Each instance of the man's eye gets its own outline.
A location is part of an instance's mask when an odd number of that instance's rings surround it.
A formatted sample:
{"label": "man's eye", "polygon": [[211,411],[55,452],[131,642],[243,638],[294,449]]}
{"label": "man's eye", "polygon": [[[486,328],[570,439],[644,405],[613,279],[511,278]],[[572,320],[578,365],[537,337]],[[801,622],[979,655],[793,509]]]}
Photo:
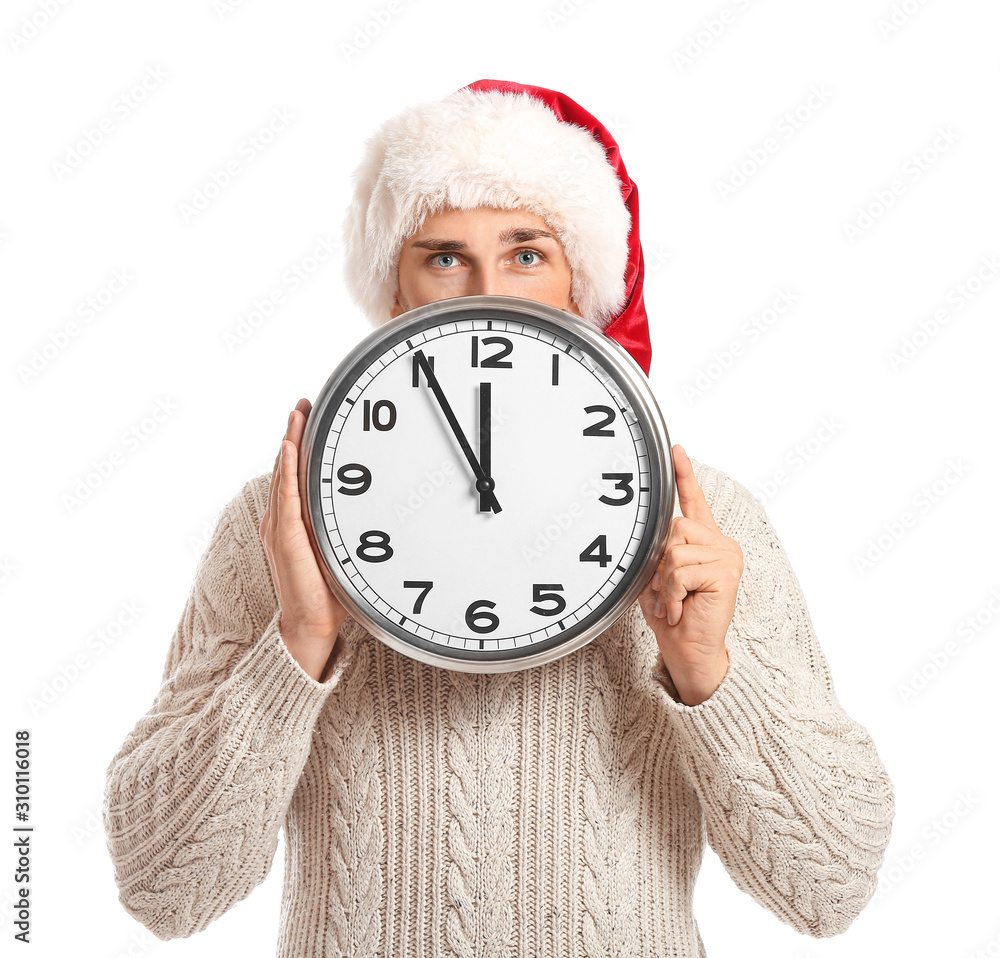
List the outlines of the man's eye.
{"label": "man's eye", "polygon": [[529,266],[535,265],[539,257],[538,253],[532,250],[522,250],[517,255],[518,265]]}
{"label": "man's eye", "polygon": [[439,266],[443,268],[448,268],[453,265],[454,265],[455,259],[454,255],[450,253],[441,253],[433,256],[433,261]]}

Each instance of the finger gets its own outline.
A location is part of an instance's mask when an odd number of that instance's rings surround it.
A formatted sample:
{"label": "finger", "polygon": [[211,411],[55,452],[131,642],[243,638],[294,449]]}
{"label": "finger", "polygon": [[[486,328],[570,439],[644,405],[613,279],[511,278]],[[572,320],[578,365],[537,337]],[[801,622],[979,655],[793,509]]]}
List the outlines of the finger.
{"label": "finger", "polygon": [[664,568],[670,551],[681,545],[688,544],[720,548],[720,540],[721,532],[712,530],[696,520],[683,516],[675,516],[671,521],[668,531],[668,535],[652,578],[657,583],[652,587],[658,590],[660,580],[664,573]]}
{"label": "finger", "polygon": [[649,583],[649,587],[661,600],[665,609],[670,596],[667,590],[663,586],[669,579],[674,570],[684,566],[710,563],[720,558],[718,547],[713,545],[678,543],[665,550],[660,562]]}
{"label": "finger", "polygon": [[720,545],[725,538],[716,526],[710,527],[698,520],[681,515],[672,517],[664,550],[665,551],[675,544],[683,543],[708,545],[713,544]]}
{"label": "finger", "polygon": [[285,439],[292,439],[298,422],[299,417],[296,414],[300,411],[297,404],[289,414],[286,426]]}
{"label": "finger", "polygon": [[713,563],[721,558],[719,547],[712,545],[680,543],[673,546],[665,552],[662,560],[651,581],[651,587],[656,591],[662,593],[662,598],[666,601],[670,598],[664,584],[669,582],[671,577],[675,571],[684,567]]}
{"label": "finger", "polygon": [[[282,455],[281,446],[276,457],[269,488],[268,503],[266,511],[271,516],[276,516],[276,511],[277,491],[280,472],[280,467]],[[291,427],[294,410],[290,414],[286,426],[285,438],[288,438]]]}
{"label": "finger", "polygon": [[657,588],[654,589],[650,581],[641,592],[638,598],[638,602],[642,611],[647,618],[659,618],[662,614],[662,608],[660,596]]}
{"label": "finger", "polygon": [[709,528],[719,531],[701,488],[695,477],[693,466],[682,446],[675,444],[672,449],[676,487],[682,514],[704,524]]}
{"label": "finger", "polygon": [[280,447],[275,459],[268,491],[268,499],[264,514],[262,518],[262,525],[269,529],[272,525],[275,512],[276,493],[281,455]]}
{"label": "finger", "polygon": [[[299,453],[296,458],[297,464],[301,458],[302,443],[308,412],[309,404],[307,399],[300,399],[290,416],[289,425],[286,436],[290,441],[294,442]],[[306,470],[303,462],[303,468],[297,469],[297,482],[300,502],[305,500]]]}
{"label": "finger", "polygon": [[286,439],[282,441],[282,450],[278,492],[278,508],[277,513],[279,529],[283,526],[287,529],[289,523],[293,523],[301,518],[300,504],[297,473],[297,446],[292,442]]}
{"label": "finger", "polygon": [[702,564],[714,561],[722,557],[718,546],[713,544],[693,543],[680,542],[672,546],[666,551],[654,577],[658,574],[662,581],[674,569],[682,566]]}
{"label": "finger", "polygon": [[677,567],[666,578],[659,598],[667,617],[668,624],[675,625],[681,618],[684,599],[691,593],[702,591],[717,591],[706,587],[715,586],[727,571],[720,557],[708,562]]}
{"label": "finger", "polygon": [[[663,558],[649,582],[650,589],[660,599],[665,615],[669,601],[682,599],[690,590],[689,586],[679,595],[676,586],[671,589],[671,583],[677,581],[674,572],[687,566],[707,565],[722,558],[719,554],[719,546],[681,543],[664,552]],[[699,580],[699,585],[706,585],[705,580]]]}
{"label": "finger", "polygon": [[281,501],[282,493],[282,479],[284,479],[287,492],[287,476],[288,470],[286,462],[287,451],[286,442],[292,434],[297,410],[293,409],[289,414],[286,424],[286,430],[279,449],[277,481],[275,485],[275,508],[274,512],[275,520],[280,522],[282,515]]}

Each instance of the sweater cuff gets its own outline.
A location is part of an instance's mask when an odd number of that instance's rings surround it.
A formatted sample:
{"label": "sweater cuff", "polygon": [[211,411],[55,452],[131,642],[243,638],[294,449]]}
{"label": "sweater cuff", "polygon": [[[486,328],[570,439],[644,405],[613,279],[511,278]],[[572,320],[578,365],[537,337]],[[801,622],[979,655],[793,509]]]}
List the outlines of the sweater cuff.
{"label": "sweater cuff", "polygon": [[274,614],[259,640],[234,669],[230,686],[230,698],[234,715],[242,716],[241,724],[247,729],[263,725],[282,725],[290,731],[311,731],[321,708],[339,681],[352,656],[353,648],[341,635],[339,653],[326,681],[318,682],[302,668],[286,646],[278,627],[280,608]]}
{"label": "sweater cuff", "polygon": [[693,706],[686,705],[676,697],[676,691],[662,667],[662,660],[659,656],[653,670],[655,693],[669,713],[672,722],[698,751],[718,757],[730,753],[737,743],[755,740],[754,732],[770,714],[777,718],[778,702],[773,702],[775,708],[768,707],[777,691],[769,671],[738,641],[727,648],[730,662],[727,673],[714,693],[703,702]]}

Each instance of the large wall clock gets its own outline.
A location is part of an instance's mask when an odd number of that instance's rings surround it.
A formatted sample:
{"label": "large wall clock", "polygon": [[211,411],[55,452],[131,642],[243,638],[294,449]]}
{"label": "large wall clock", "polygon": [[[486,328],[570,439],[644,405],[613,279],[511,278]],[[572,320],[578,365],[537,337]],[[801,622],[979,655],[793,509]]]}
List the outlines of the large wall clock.
{"label": "large wall clock", "polygon": [[580,648],[614,623],[633,603],[655,569],[674,510],[674,476],[667,430],[643,372],[624,348],[575,315],[519,297],[471,296],[447,299],[411,310],[373,331],[337,366],[314,402],[303,438],[305,521],[326,581],[353,618],[393,649],[423,663],[466,672],[507,672],[545,664]]}

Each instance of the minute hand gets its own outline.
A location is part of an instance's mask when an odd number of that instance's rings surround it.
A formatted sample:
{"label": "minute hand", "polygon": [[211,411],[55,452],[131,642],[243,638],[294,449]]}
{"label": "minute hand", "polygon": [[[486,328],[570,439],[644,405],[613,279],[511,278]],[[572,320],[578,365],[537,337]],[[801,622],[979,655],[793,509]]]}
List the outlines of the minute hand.
{"label": "minute hand", "polygon": [[416,350],[414,356],[425,375],[431,389],[440,405],[451,428],[477,479],[476,489],[481,493],[489,493],[493,512],[499,513],[501,508],[493,490],[493,479],[487,476],[475,455],[449,403],[444,394],[432,368],[421,350]]}

